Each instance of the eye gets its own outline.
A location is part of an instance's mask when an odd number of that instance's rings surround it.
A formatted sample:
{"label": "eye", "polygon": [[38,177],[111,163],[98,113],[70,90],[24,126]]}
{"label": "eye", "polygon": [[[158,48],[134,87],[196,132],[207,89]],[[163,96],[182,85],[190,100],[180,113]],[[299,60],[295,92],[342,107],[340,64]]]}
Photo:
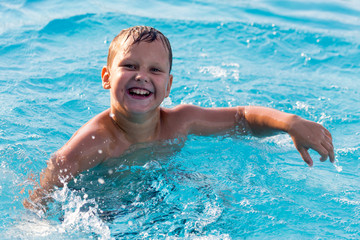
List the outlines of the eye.
{"label": "eye", "polygon": [[158,68],[154,68],[156,67],[152,68],[151,67],[151,71],[157,73],[155,72],[160,72],[162,71]]}
{"label": "eye", "polygon": [[136,69],[136,65],[131,63],[120,63],[119,65],[120,67],[125,69],[128,70],[135,70]]}
{"label": "eye", "polygon": [[122,66],[128,69],[135,69],[135,66],[131,64],[125,64]]}

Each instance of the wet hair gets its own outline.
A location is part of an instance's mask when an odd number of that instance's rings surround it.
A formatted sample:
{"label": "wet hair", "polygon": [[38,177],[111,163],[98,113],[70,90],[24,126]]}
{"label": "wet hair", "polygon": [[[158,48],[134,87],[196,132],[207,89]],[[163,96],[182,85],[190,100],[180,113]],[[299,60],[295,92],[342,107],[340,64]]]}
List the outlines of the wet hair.
{"label": "wet hair", "polygon": [[158,39],[160,39],[167,50],[169,54],[169,61],[170,67],[169,72],[171,72],[172,64],[172,51],[170,43],[167,37],[155,28],[146,26],[135,26],[123,30],[114,38],[110,45],[107,60],[107,65],[110,69],[111,64],[120,46],[128,41],[131,36],[132,38],[132,42],[130,46],[137,44],[141,42],[146,42],[150,43]]}

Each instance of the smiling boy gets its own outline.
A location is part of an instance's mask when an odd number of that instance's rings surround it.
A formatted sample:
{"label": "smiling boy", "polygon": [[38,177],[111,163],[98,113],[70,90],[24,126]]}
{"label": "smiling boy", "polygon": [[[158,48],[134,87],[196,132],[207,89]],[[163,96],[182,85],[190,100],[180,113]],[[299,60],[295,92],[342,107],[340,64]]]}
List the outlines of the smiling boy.
{"label": "smiling boy", "polygon": [[331,134],[319,124],[303,119],[298,116],[267,108],[254,106],[221,108],[206,108],[190,105],[180,105],[170,109],[159,106],[165,98],[169,96],[173,78],[171,74],[172,58],[172,51],[168,39],[160,32],[154,28],[142,26],[136,26],[122,31],[111,43],[106,66],[104,66],[101,73],[103,88],[110,90],[111,107],[96,116],[78,130],[64,146],[48,161],[47,168],[41,173],[40,182],[41,186],[30,193],[30,201],[24,200],[24,206],[28,208],[41,208],[45,205],[48,194],[56,186],[62,187],[65,181],[69,181],[80,173],[110,159],[119,158],[131,147],[137,144],[179,138],[185,138],[189,134],[206,135],[219,133],[238,127],[247,132],[259,133],[271,130],[287,132],[291,137],[297,149],[306,163],[311,167],[313,162],[307,150],[311,148],[317,151],[321,156],[320,160],[324,161],[329,157],[331,162],[335,162]]}

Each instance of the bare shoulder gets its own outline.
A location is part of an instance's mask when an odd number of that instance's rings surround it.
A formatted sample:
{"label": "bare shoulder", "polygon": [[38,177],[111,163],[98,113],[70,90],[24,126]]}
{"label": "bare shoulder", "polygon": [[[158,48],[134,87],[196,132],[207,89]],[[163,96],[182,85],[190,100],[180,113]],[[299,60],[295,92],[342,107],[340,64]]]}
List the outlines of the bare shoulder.
{"label": "bare shoulder", "polygon": [[179,105],[175,107],[171,108],[165,108],[161,107],[160,110],[162,131],[160,136],[164,139],[169,139],[187,135],[189,131],[189,125],[190,127],[189,120],[190,120],[189,116],[191,116],[191,112],[193,111],[194,107],[193,105],[188,105],[183,104],[185,105]]}
{"label": "bare shoulder", "polygon": [[[107,138],[111,131],[110,126],[111,128],[111,120],[109,116],[109,110],[107,110],[97,115],[86,123],[81,128],[77,130],[71,138],[68,143],[74,142],[75,139],[79,138],[83,141],[89,139],[94,140],[97,138]],[[95,141],[89,141],[92,142],[97,142]]]}
{"label": "bare shoulder", "polygon": [[106,110],[93,118],[85,124],[77,131],[74,134],[70,139],[56,154],[69,164],[78,164],[80,171],[90,168],[106,160],[114,155],[113,150],[115,145],[119,145],[119,139],[114,130],[114,125],[109,115],[109,110]]}
{"label": "bare shoulder", "polygon": [[186,124],[192,121],[204,108],[199,107],[194,105],[186,104],[182,104],[172,108],[161,108],[161,113],[163,120],[167,120],[165,121],[172,123],[170,124],[182,125]]}
{"label": "bare shoulder", "polygon": [[170,109],[163,109],[164,114],[166,115],[167,124],[172,126],[170,127],[179,129],[182,133],[189,134],[197,134],[204,135],[217,133],[229,129],[233,127],[237,124],[239,116],[242,112],[240,107],[209,108],[206,108],[188,104],[184,104]]}
{"label": "bare shoulder", "polygon": [[167,114],[172,117],[180,117],[187,114],[196,113],[194,112],[199,111],[204,108],[202,108],[198,106],[189,104],[181,104],[172,108],[161,108],[161,110]]}

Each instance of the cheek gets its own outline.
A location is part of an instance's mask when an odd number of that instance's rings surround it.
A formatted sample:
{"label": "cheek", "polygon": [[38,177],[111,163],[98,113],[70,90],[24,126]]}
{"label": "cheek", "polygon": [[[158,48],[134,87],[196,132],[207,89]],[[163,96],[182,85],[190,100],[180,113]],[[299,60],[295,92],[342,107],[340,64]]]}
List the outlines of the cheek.
{"label": "cheek", "polygon": [[110,83],[112,88],[118,88],[124,85],[125,83],[124,79],[126,79],[126,75],[122,73],[118,72],[114,72],[110,77]]}
{"label": "cheek", "polygon": [[163,79],[162,82],[157,84],[157,90],[160,94],[161,92],[161,95],[166,94],[167,90],[167,85],[168,85],[166,81],[165,83]]}
{"label": "cheek", "polygon": [[124,86],[120,84],[116,84],[112,87],[113,93],[114,94],[115,94],[119,96],[120,96],[124,95],[126,90]]}
{"label": "cheek", "polygon": [[124,96],[126,89],[124,84],[123,83],[123,82],[115,80],[116,81],[111,81],[111,88],[110,90],[112,95],[117,98],[122,98]]}

